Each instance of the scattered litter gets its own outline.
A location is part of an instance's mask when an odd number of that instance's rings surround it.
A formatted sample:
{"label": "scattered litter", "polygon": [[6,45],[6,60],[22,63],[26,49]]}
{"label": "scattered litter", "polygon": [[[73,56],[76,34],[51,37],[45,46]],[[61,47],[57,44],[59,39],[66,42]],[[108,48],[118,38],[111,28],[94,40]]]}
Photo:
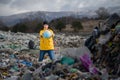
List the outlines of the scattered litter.
{"label": "scattered litter", "polygon": [[[55,37],[55,54],[56,58],[54,62],[52,62],[45,54],[45,58],[42,62],[38,62],[39,52],[39,40],[38,35],[40,34],[33,34],[23,33],[17,32],[19,33],[6,32],[0,31],[0,80],[120,80],[120,52],[120,32],[118,23],[118,19],[111,22],[117,23],[113,25],[112,24],[112,23],[109,24],[111,18],[115,17],[113,16],[107,20],[103,26],[107,26],[103,29],[99,29],[102,30],[101,33],[99,37],[95,37],[94,41],[93,43],[93,39],[86,39],[86,37],[82,37],[78,35],[73,35],[57,34]],[[88,42],[86,42],[86,46],[83,45],[85,41],[84,40]],[[94,38],[93,37],[89,36],[92,38]]]}

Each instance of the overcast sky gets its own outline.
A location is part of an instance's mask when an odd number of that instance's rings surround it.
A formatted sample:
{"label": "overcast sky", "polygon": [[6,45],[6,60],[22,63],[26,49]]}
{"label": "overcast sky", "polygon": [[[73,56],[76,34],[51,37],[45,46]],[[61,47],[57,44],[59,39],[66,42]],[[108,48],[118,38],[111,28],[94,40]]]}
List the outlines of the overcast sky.
{"label": "overcast sky", "polygon": [[120,0],[0,0],[0,16],[4,16],[9,15],[20,13],[32,11],[74,11],[88,9],[95,9],[101,7],[106,7],[119,6],[120,4]]}

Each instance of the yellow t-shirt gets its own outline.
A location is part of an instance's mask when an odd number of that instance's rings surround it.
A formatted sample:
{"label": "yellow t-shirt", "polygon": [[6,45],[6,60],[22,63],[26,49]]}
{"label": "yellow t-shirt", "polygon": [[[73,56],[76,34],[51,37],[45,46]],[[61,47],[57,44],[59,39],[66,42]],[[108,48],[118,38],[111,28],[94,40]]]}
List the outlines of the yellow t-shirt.
{"label": "yellow t-shirt", "polygon": [[52,30],[51,29],[47,29],[52,33],[52,36],[49,38],[45,38],[42,36],[45,30],[44,29],[40,31],[40,50],[54,50],[54,45],[53,40],[54,34]]}

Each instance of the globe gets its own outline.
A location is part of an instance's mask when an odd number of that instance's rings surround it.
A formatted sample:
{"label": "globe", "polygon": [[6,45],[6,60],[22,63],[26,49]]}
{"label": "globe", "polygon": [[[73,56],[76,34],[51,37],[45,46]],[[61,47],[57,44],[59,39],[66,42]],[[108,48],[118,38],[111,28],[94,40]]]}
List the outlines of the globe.
{"label": "globe", "polygon": [[47,30],[43,33],[43,37],[46,38],[50,38],[52,34],[51,33],[49,30]]}

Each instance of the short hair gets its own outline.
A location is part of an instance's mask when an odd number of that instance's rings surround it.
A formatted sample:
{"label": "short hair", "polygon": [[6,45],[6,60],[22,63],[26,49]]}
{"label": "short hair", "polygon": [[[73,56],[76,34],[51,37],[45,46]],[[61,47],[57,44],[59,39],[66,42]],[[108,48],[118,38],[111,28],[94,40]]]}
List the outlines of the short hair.
{"label": "short hair", "polygon": [[48,23],[49,22],[45,21],[44,20],[43,25],[48,24]]}

